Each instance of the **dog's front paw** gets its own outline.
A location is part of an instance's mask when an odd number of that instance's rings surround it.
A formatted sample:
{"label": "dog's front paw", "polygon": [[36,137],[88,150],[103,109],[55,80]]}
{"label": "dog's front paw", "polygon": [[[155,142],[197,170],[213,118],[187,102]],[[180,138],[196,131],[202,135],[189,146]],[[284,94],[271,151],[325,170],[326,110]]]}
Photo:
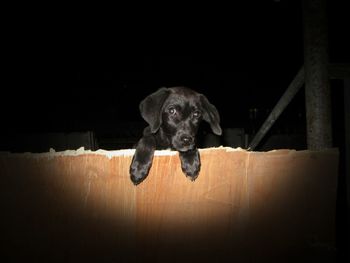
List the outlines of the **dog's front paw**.
{"label": "dog's front paw", "polygon": [[194,152],[181,153],[180,155],[181,161],[181,166],[182,170],[186,176],[188,178],[192,181],[195,181],[197,178],[199,174],[201,165],[200,159],[198,151],[194,151]]}
{"label": "dog's front paw", "polygon": [[200,164],[196,163],[198,164],[188,165],[190,164],[183,164],[182,167],[182,171],[185,173],[186,177],[192,181],[195,181],[197,178],[199,174],[200,170]]}
{"label": "dog's front paw", "polygon": [[140,163],[136,161],[133,161],[130,167],[130,178],[134,185],[138,185],[139,184],[147,177],[149,172],[150,166],[138,164]]}
{"label": "dog's front paw", "polygon": [[146,177],[147,176],[141,175],[141,176],[136,172],[130,172],[130,178],[133,183],[135,186],[141,183]]}

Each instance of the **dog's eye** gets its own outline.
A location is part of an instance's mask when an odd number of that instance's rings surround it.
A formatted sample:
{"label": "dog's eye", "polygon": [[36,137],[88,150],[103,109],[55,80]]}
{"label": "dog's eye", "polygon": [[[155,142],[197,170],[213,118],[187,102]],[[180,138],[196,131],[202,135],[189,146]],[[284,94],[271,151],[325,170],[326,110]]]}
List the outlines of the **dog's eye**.
{"label": "dog's eye", "polygon": [[199,118],[201,116],[201,112],[199,111],[194,111],[193,114],[194,119],[195,118]]}
{"label": "dog's eye", "polygon": [[176,109],[174,107],[170,107],[168,110],[168,111],[171,115],[175,115],[176,113]]}

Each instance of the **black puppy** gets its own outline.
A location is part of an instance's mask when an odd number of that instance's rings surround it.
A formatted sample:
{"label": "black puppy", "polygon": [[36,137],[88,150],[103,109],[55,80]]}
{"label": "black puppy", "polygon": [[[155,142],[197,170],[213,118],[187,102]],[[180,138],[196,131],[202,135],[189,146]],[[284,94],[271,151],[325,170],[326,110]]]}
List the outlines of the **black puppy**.
{"label": "black puppy", "polygon": [[138,143],[136,149],[130,168],[130,174],[132,182],[136,185],[142,182],[147,176],[152,164],[155,149],[165,149],[169,148],[179,151],[181,162],[182,171],[193,181],[197,178],[201,166],[199,153],[195,144],[195,138],[199,124],[203,120],[207,121],[210,125],[213,132],[218,135],[221,135],[222,131],[219,124],[220,118],[217,110],[214,105],[210,104],[205,96],[187,88],[183,87],[175,87],[171,88],[162,88],[145,98],[140,104],[140,111],[142,116],[149,126],[144,129],[143,136]]}

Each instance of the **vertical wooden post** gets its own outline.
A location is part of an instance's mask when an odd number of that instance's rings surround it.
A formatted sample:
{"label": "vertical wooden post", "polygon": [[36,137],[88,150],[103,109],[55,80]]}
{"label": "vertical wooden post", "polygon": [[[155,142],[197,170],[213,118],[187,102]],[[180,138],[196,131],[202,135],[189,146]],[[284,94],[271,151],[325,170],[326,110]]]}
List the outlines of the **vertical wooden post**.
{"label": "vertical wooden post", "polygon": [[350,78],[346,78],[345,80],[344,78],[344,113],[345,139],[345,166],[346,184],[347,200],[347,205],[349,210],[350,208]]}
{"label": "vertical wooden post", "polygon": [[327,37],[326,0],[303,0],[304,37],[305,83],[306,116],[307,120],[307,140],[308,148],[312,150],[317,150],[332,147],[331,104],[329,78],[328,77],[328,57],[327,46],[328,48]]}

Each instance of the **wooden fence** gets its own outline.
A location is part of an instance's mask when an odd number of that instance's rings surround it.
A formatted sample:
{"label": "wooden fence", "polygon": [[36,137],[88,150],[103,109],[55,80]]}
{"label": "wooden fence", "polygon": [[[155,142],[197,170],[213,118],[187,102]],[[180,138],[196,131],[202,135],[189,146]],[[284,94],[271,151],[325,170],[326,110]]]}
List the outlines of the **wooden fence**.
{"label": "wooden fence", "polygon": [[109,152],[100,150],[95,152],[81,150],[40,154],[0,154],[0,165],[2,188],[1,192],[4,205],[2,212],[2,237],[5,242],[3,257],[11,261],[32,259],[47,262],[133,262],[227,262],[270,262],[277,260],[284,262],[302,262],[319,257],[331,259],[334,255],[334,245],[338,155],[338,150],[310,151],[278,150],[269,152],[250,152],[240,149],[222,148],[201,149],[202,168],[198,178],[194,183],[187,179],[181,171],[178,154],[170,151],[157,151],[149,176],[143,183],[136,187],[130,181],[128,172],[133,150]]}

